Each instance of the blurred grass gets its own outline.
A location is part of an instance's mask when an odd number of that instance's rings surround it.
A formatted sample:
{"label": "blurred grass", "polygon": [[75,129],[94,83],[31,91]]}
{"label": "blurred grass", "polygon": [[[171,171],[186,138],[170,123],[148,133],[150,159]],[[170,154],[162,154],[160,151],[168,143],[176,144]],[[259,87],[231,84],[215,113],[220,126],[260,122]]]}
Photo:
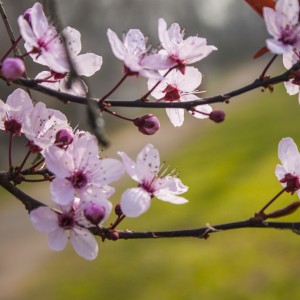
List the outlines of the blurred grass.
{"label": "blurred grass", "polygon": [[[96,261],[87,262],[76,256],[70,246],[64,251],[53,255],[51,261],[45,262],[36,273],[30,276],[26,288],[22,293],[22,299],[57,299],[140,299],[144,300],[165,299],[300,299],[299,279],[300,275],[300,237],[289,232],[257,229],[245,229],[215,234],[207,240],[187,239],[153,240],[137,240],[100,243],[100,254]],[[208,222],[212,225],[219,223],[235,221],[249,218],[281,189],[274,174],[275,165],[279,162],[277,156],[277,147],[280,139],[290,135],[300,146],[300,108],[296,98],[288,97],[283,89],[277,87],[273,95],[252,92],[246,99],[234,100],[225,122],[220,125],[199,121],[197,126],[207,123],[199,136],[196,131],[192,139],[183,143],[181,147],[163,155],[170,165],[178,166],[181,172],[181,180],[191,188],[185,196],[191,201],[182,207],[154,200],[150,212],[137,219],[125,220],[119,229],[152,230],[182,229],[203,226]],[[275,209],[296,199],[287,194],[277,201],[271,209]],[[299,220],[299,211],[292,216],[282,220]]]}

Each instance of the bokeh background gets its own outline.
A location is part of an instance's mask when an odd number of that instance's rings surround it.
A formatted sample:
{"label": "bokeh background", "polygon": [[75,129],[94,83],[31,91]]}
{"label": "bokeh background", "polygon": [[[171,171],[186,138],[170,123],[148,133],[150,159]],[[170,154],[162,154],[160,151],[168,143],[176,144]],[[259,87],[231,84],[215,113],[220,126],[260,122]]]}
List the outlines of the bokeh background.
{"label": "bokeh background", "polygon": [[[62,252],[53,252],[48,249],[46,235],[35,231],[32,227],[24,207],[5,191],[0,188],[0,300],[31,299],[140,299],[144,300],[153,299],[298,299],[300,295],[299,281],[300,273],[300,238],[295,234],[283,231],[255,229],[246,229],[213,234],[208,240],[188,239],[156,240],[137,240],[100,243],[99,257],[94,262],[87,262],[76,255],[70,245]],[[161,158],[180,171],[182,181],[191,188],[186,196],[190,201],[186,205],[178,206],[154,200],[151,209],[138,219],[127,219],[121,224],[120,229],[141,230],[169,230],[201,227],[208,223],[212,225],[246,219],[250,217],[282,188],[275,178],[274,169],[278,162],[277,147],[281,138],[291,136],[299,145],[300,141],[300,108],[296,97],[288,97],[282,85],[278,85],[273,92],[256,90],[231,100],[229,104],[213,105],[217,109],[226,111],[226,121],[221,124],[193,119],[188,115],[182,128],[174,128],[169,122],[164,111],[150,111],[161,117],[161,130],[152,137],[142,136],[129,124],[105,116],[107,132],[111,142],[111,148],[103,150],[103,155],[117,157],[116,151],[123,150],[134,158],[146,143],[151,143],[160,150]],[[121,77],[122,64],[112,54],[106,36],[106,28],[111,28],[120,35],[131,28],[140,28],[154,47],[158,44],[157,21],[159,17],[165,18],[169,24],[177,21],[189,36],[198,34],[220,49],[196,65],[204,74],[203,83],[199,89],[207,91],[204,96],[221,94],[249,83],[259,76],[271,55],[255,60],[251,57],[264,43],[267,34],[263,20],[243,1],[223,0],[151,0],[66,0],[57,1],[62,22],[79,30],[82,34],[83,53],[90,51],[103,56],[103,68],[88,80],[92,96],[101,98]],[[70,119],[73,125],[88,130],[85,108],[73,104],[63,105],[38,93],[32,93],[35,99],[62,110]],[[146,91],[146,80],[142,79],[129,79],[112,97],[116,99],[136,99]],[[16,18],[32,5],[34,1],[3,0],[4,5],[16,35],[19,34]],[[20,187],[37,199],[50,203],[49,185],[24,185]],[[7,164],[7,135],[0,133],[0,168],[5,170]],[[116,204],[124,188],[134,186],[135,182],[125,179],[117,185],[118,193],[110,199]],[[25,139],[15,144],[14,160],[16,165],[26,152],[24,147]],[[273,209],[286,205],[298,197],[285,194],[274,204]],[[9,40],[2,24],[0,53],[4,54],[9,46]],[[284,71],[280,57],[270,69],[269,74],[274,75]],[[28,57],[27,62],[29,76],[33,77],[42,68],[33,65]],[[0,89],[1,99],[5,99],[15,86],[8,87],[1,82]],[[148,112],[138,109],[128,109],[121,112],[129,116],[139,116]],[[283,220],[299,221],[299,211],[292,216]]]}

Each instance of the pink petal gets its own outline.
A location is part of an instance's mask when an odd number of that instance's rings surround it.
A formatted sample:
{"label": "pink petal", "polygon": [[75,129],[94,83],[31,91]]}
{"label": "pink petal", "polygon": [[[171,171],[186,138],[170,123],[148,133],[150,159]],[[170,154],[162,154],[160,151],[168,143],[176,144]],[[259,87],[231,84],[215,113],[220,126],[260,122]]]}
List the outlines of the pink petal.
{"label": "pink petal", "polygon": [[76,68],[76,69],[79,75],[88,76],[92,76],[95,72],[99,71],[102,65],[102,57],[92,53],[88,53],[79,55],[75,58],[74,57],[74,61]]}
{"label": "pink petal", "polygon": [[289,138],[283,138],[280,142],[278,148],[278,155],[283,165],[286,169],[287,171],[292,173],[295,169],[299,159],[300,155],[297,146],[292,139],[288,137]]}
{"label": "pink petal", "polygon": [[205,38],[203,38],[192,36],[187,38],[184,42],[183,46],[180,48],[179,59],[183,60],[185,63],[190,64],[194,63],[203,59],[209,55],[212,51],[217,50],[216,46],[209,45],[208,46]]}
{"label": "pink petal", "polygon": [[276,2],[276,10],[277,14],[281,21],[284,28],[287,24],[288,25],[292,27],[298,24],[299,16],[299,4],[298,0],[281,0]]}
{"label": "pink petal", "polygon": [[153,176],[154,176],[159,172],[160,164],[160,159],[158,150],[154,148],[152,144],[147,144],[138,155],[137,158],[136,167],[138,174],[138,178],[140,178],[152,180]]}
{"label": "pink petal", "polygon": [[277,28],[276,19],[276,11],[271,8],[267,7],[263,7],[263,15],[266,25],[269,34],[276,38],[279,38],[280,36],[280,32],[278,26]]}
{"label": "pink petal", "polygon": [[56,177],[51,183],[50,188],[52,199],[56,204],[64,206],[68,206],[69,205],[74,201],[75,191],[73,186],[68,180],[59,178]]}
{"label": "pink petal", "polygon": [[43,6],[39,3],[38,2],[34,4],[31,11],[31,22],[33,31],[37,38],[38,37],[39,38],[43,36],[47,31],[49,27],[49,24],[47,19],[43,11]]}
{"label": "pink petal", "polygon": [[67,238],[66,233],[64,229],[59,227],[54,231],[50,232],[48,235],[48,240],[49,248],[55,251],[60,251],[64,249],[66,245],[68,239]]}
{"label": "pink petal", "polygon": [[175,127],[179,127],[183,125],[184,119],[184,109],[176,108],[166,108],[166,112],[171,122]]}
{"label": "pink petal", "polygon": [[39,46],[37,40],[37,39],[32,30],[32,29],[29,24],[23,17],[24,16],[20,16],[18,19],[18,23],[20,31],[22,37],[25,41],[26,45],[27,43],[29,48],[28,50],[27,48],[28,52],[34,48]]}
{"label": "pink petal", "polygon": [[145,38],[143,34],[140,30],[136,29],[132,29],[127,32],[127,33],[124,40],[124,45],[126,49],[127,49],[129,53],[139,57],[145,53],[146,51],[146,42]]}
{"label": "pink petal", "polygon": [[60,80],[59,83],[59,90],[62,92],[74,95],[79,96],[85,97],[88,92],[88,88],[84,81],[82,79],[78,78],[74,80],[73,81],[70,89],[67,88],[67,82],[69,78],[69,76],[66,76],[66,77]]}
{"label": "pink petal", "polygon": [[58,214],[48,207],[47,207],[42,206],[37,208],[30,212],[30,219],[33,225],[37,230],[48,233],[54,231],[58,228]]}
{"label": "pink petal", "polygon": [[74,249],[78,255],[88,260],[92,260],[96,258],[98,254],[98,245],[94,236],[86,229],[80,227],[76,227],[71,230],[70,236],[70,240],[72,244]]}
{"label": "pink petal", "polygon": [[120,179],[120,178],[124,173],[124,167],[122,163],[118,160],[109,158],[99,159],[99,164],[95,170],[95,172],[92,177],[92,178],[103,186],[107,184],[109,184]]}
{"label": "pink petal", "polygon": [[290,95],[294,95],[298,93],[299,93],[299,85],[294,84],[293,85],[292,80],[284,82],[284,85],[288,94]]}
{"label": "pink petal", "polygon": [[146,212],[149,208],[151,204],[151,198],[148,192],[141,188],[130,188],[132,189],[127,189],[123,194],[121,198],[121,209],[125,216],[130,217],[137,217]]}
{"label": "pink petal", "polygon": [[124,152],[118,152],[118,154],[121,158],[122,160],[126,171],[131,178],[137,182],[141,182],[142,178],[139,178],[139,175],[136,167],[136,163],[132,161],[130,157]]}
{"label": "pink petal", "polygon": [[82,47],[81,44],[81,35],[79,31],[69,26],[64,29],[63,28],[62,34],[66,39],[68,50],[70,54],[71,58],[73,58],[77,56],[80,52]]}
{"label": "pink petal", "polygon": [[166,52],[160,51],[159,53],[153,54],[148,55],[143,58],[140,63],[144,68],[155,70],[166,70],[171,68],[177,65],[177,62],[169,57],[169,56]]}
{"label": "pink petal", "polygon": [[194,92],[201,83],[202,81],[202,75],[200,71],[197,68],[193,67],[186,67],[185,69],[185,73],[184,75],[179,71],[176,72],[177,80],[178,84],[177,86],[179,90],[186,92]]}
{"label": "pink petal", "polygon": [[277,54],[282,54],[287,53],[293,50],[293,46],[288,44],[285,44],[278,40],[274,39],[267,39],[266,44],[268,48],[272,53]]}
{"label": "pink petal", "polygon": [[124,45],[118,37],[116,33],[110,29],[108,29],[107,32],[107,34],[112,50],[113,53],[118,59],[123,60],[127,51]]}
{"label": "pink petal", "polygon": [[169,202],[175,204],[183,204],[189,202],[185,198],[175,195],[171,193],[167,190],[163,190],[165,189],[157,191],[154,194],[156,198],[157,198],[163,201]]}
{"label": "pink petal", "polygon": [[[282,166],[281,165],[277,165],[275,169],[275,174],[278,179],[279,180],[283,179],[285,175],[286,174],[288,173],[286,169]],[[284,186],[286,186],[286,182],[285,184],[281,184]]]}

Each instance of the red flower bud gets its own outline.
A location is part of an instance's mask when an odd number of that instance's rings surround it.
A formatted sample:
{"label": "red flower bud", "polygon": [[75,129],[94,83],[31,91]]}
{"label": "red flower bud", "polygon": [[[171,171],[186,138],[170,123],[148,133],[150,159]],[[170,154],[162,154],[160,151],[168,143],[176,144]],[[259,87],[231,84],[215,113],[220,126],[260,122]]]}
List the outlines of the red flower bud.
{"label": "red flower bud", "polygon": [[94,204],[91,204],[85,208],[84,213],[85,216],[88,221],[95,225],[97,225],[104,219],[105,215],[105,209],[104,207],[93,203]]}
{"label": "red flower bud", "polygon": [[148,135],[152,135],[156,133],[156,132],[160,127],[160,123],[157,117],[152,114],[148,114],[141,117],[137,118],[133,120],[134,125],[137,126],[139,131],[144,134]]}
{"label": "red flower bud", "polygon": [[225,117],[225,113],[223,111],[217,110],[216,111],[212,111],[209,115],[209,118],[213,121],[217,123],[220,123],[224,121]]}
{"label": "red flower bud", "polygon": [[73,133],[66,129],[61,129],[63,130],[59,130],[56,134],[55,143],[55,145],[61,148],[63,148],[67,146],[73,142]]}

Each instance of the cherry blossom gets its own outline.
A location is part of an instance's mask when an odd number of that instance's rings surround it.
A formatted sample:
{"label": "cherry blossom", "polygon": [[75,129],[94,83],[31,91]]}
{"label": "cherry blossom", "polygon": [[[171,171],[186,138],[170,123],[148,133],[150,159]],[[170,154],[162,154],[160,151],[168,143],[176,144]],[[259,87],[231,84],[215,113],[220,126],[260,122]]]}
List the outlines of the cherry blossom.
{"label": "cherry blossom", "polygon": [[278,155],[282,165],[277,165],[275,171],[276,176],[281,183],[283,187],[285,187],[287,192],[291,192],[293,194],[295,191],[300,199],[300,155],[297,146],[291,138],[283,138],[280,142],[278,148]]}
{"label": "cherry blossom", "polygon": [[128,217],[137,217],[147,211],[151,204],[151,198],[155,197],[161,200],[175,204],[183,204],[187,202],[185,198],[178,196],[188,190],[188,187],[183,185],[179,178],[177,178],[170,173],[166,175],[161,170],[159,154],[158,150],[154,148],[151,144],[147,144],[138,155],[135,163],[123,152],[118,152],[123,161],[126,170],[129,176],[138,183],[138,187],[127,189],[123,194],[121,198],[121,208],[123,213]]}
{"label": "cherry blossom", "polygon": [[125,69],[125,73],[129,75],[141,75],[148,78],[155,78],[159,79],[160,77],[157,72],[148,69],[144,63],[144,59],[147,53],[146,43],[146,39],[143,34],[139,29],[130,29],[124,37],[124,41],[122,42],[114,31],[108,28],[107,34],[112,50],[113,54],[120,60],[124,62]]}
{"label": "cherry blossom", "polygon": [[[71,27],[67,27],[62,31],[62,35],[66,38],[66,44],[68,48],[72,62],[76,71],[79,76],[84,76],[88,77],[93,76],[95,72],[99,71],[102,65],[102,57],[92,53],[79,54],[82,48],[81,41],[81,36],[80,32],[75,29]],[[36,79],[42,81],[41,84],[50,88],[60,91],[72,94],[79,96],[85,96],[89,90],[83,80],[77,79],[73,82],[71,88],[67,89],[67,81],[68,83],[70,68],[69,70],[69,66],[66,71],[62,73],[56,72],[52,70],[48,71],[43,71],[36,76]]]}
{"label": "cherry blossom", "polygon": [[60,130],[64,129],[72,131],[71,127],[68,124],[68,120],[64,114],[57,110],[47,108],[45,104],[39,101],[30,112],[24,117],[23,124],[23,131],[25,135],[30,142],[29,145],[32,152],[44,151],[50,146],[54,144],[56,137],[56,133]]}
{"label": "cherry blossom", "polygon": [[8,96],[6,103],[0,100],[0,129],[9,132],[14,135],[21,135],[23,124],[23,120],[25,116],[33,107],[32,101],[28,94],[22,89],[18,88],[13,93]]}
{"label": "cherry blossom", "polygon": [[299,49],[300,45],[300,37],[299,14],[299,4],[298,0],[279,0],[276,4],[275,10],[269,7],[263,7],[263,14],[267,29],[269,33],[274,38],[267,39],[266,43],[269,50],[276,54],[282,54],[286,53],[291,52],[294,48]]}
{"label": "cherry blossom", "polygon": [[183,73],[185,72],[185,66],[199,61],[208,56],[212,51],[217,50],[216,46],[207,45],[207,40],[204,38],[196,36],[191,36],[185,39],[184,38],[184,34],[180,27],[178,23],[173,23],[168,29],[166,21],[161,17],[158,21],[158,32],[160,41],[163,48],[159,53],[151,55],[144,59],[144,64],[149,68],[160,70],[163,69],[168,69],[177,66],[179,70]]}
{"label": "cherry blossom", "polygon": [[18,17],[18,23],[21,35],[25,42],[24,46],[35,62],[43,65],[47,65],[51,69],[59,73],[63,73],[68,71],[69,67],[65,49],[61,39],[54,26],[50,25],[43,11],[43,6],[38,2],[33,5],[31,9],[27,10],[24,15]]}
{"label": "cherry blossom", "polygon": [[75,134],[73,142],[65,150],[55,146],[50,147],[44,154],[47,168],[55,175],[55,179],[51,183],[50,189],[53,201],[60,205],[68,205],[73,201],[75,194],[80,197],[83,201],[92,201],[97,198],[106,199],[114,193],[114,188],[107,185],[117,180],[124,174],[124,168],[121,162],[115,159],[106,158],[100,159],[98,156],[98,145],[95,136],[87,133],[80,132]]}
{"label": "cherry blossom", "polygon": [[[298,97],[299,105],[300,103],[300,97],[299,90],[300,80],[300,76],[299,71],[296,71],[295,74],[295,78],[292,79],[288,81],[284,82],[284,84],[286,88],[288,94],[291,95],[299,94]],[[299,54],[296,50],[291,52],[290,52],[283,55],[283,63],[285,67],[285,68],[290,69],[294,64],[298,62],[300,57],[300,52]]]}
{"label": "cherry blossom", "polygon": [[[167,75],[163,81],[153,90],[151,94],[154,98],[168,102],[181,102],[188,101],[197,100],[201,99],[194,94],[199,92],[195,89],[201,84],[202,79],[202,75],[200,71],[194,67],[187,67],[183,75],[179,70],[175,69],[171,70]],[[175,127],[182,126],[184,119],[184,109],[174,108],[167,108],[166,111],[169,118],[172,123]],[[194,109],[189,111],[194,117],[202,119],[207,118],[212,109],[209,105],[201,105],[194,107]],[[149,78],[148,83],[148,89],[150,90],[156,85],[158,81]],[[163,74],[164,70],[159,72]]]}
{"label": "cherry blossom", "polygon": [[104,222],[110,214],[113,205],[108,201],[101,201],[97,200],[87,203],[81,201],[76,197],[71,206],[64,207],[60,207],[60,211],[54,210],[48,207],[44,206],[39,207],[30,212],[30,219],[34,227],[39,231],[48,233],[48,243],[51,250],[60,251],[64,249],[69,237],[71,243],[76,253],[80,256],[88,260],[92,260],[96,258],[98,254],[98,245],[94,236],[87,228],[92,227],[96,224],[90,222],[85,216],[85,212],[90,206],[97,207],[103,212],[100,224]]}

